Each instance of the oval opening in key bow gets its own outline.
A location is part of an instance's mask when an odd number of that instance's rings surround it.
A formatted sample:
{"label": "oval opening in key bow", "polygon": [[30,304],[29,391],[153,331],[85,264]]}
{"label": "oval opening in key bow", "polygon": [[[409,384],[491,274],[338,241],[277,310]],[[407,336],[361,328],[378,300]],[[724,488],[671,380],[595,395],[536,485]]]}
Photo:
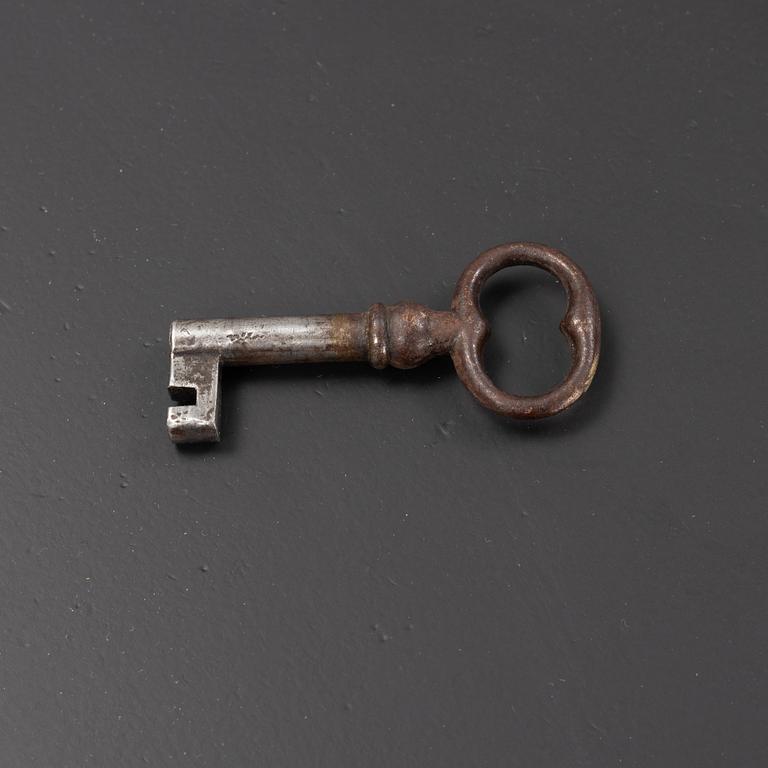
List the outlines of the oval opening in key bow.
{"label": "oval opening in key bow", "polygon": [[571,365],[570,346],[558,327],[567,307],[567,296],[559,282],[552,275],[541,269],[526,266],[511,270],[503,270],[490,277],[480,296],[480,306],[490,329],[483,352],[483,365],[496,386],[503,390],[529,396],[548,391],[560,383],[566,377]]}

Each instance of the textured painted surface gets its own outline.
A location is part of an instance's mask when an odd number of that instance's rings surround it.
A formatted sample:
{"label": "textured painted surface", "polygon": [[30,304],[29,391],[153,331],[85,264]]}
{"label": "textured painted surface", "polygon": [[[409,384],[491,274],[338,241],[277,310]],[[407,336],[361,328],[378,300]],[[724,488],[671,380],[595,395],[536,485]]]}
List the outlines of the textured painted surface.
{"label": "textured painted surface", "polygon": [[[9,0],[0,7],[0,394],[0,764],[11,766],[553,766],[759,766],[768,762],[765,335],[768,250],[764,3],[470,2],[118,2],[110,0]],[[409,373],[352,365],[225,372],[224,444],[179,451],[166,438],[167,328],[174,318],[353,311],[406,298],[439,308],[467,260],[489,244],[514,239],[543,241],[566,250],[589,274],[603,309],[603,355],[593,388],[572,411],[543,424],[509,425],[477,407],[443,360]],[[559,330],[563,295],[547,277],[517,269],[491,280],[483,302],[495,329],[488,351],[497,383],[531,393],[556,383],[569,363]]]}

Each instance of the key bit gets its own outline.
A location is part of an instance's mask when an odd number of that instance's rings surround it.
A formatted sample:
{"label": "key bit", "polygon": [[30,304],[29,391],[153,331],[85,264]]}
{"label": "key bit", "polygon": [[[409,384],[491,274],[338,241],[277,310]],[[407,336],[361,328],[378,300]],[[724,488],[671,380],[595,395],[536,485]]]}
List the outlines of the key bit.
{"label": "key bit", "polygon": [[[572,405],[589,388],[598,364],[600,345],[600,317],[597,301],[588,279],[578,266],[559,250],[533,243],[510,243],[489,249],[468,265],[458,280],[450,311],[438,311],[410,301],[392,305],[374,304],[367,312],[308,316],[174,321],[170,329],[171,367],[169,390],[175,400],[186,403],[168,409],[167,425],[170,437],[176,443],[220,441],[220,372],[222,366],[355,361],[368,362],[374,367],[413,368],[436,356],[450,354],[460,380],[483,406],[503,416],[519,419],[537,419],[553,415]],[[550,272],[562,283],[569,301],[560,328],[571,346],[572,364],[564,380],[548,392],[533,396],[518,396],[498,389],[483,368],[483,349],[490,331],[479,305],[479,296],[486,281],[501,268],[518,265],[536,266]]]}

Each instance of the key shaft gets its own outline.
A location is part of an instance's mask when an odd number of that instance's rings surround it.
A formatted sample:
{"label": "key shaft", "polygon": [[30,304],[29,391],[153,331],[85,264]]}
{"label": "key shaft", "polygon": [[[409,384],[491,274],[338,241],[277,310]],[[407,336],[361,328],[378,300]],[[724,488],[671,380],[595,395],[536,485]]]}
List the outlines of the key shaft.
{"label": "key shaft", "polygon": [[413,368],[432,357],[450,352],[459,328],[458,318],[453,311],[436,311],[415,303],[404,302],[394,305],[374,304],[367,312],[306,316],[174,321],[170,330],[171,362],[170,392],[178,399],[195,402],[170,408],[168,416],[169,435],[174,442],[215,441],[219,439],[220,395],[220,368],[225,365],[266,365],[300,363],[368,362],[375,367]]}

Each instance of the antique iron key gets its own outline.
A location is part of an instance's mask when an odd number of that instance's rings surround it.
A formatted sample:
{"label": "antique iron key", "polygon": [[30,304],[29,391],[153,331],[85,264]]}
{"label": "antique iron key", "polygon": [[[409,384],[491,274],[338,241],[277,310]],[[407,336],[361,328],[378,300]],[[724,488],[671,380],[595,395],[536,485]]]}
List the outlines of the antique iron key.
{"label": "antique iron key", "polygon": [[[600,319],[597,300],[587,278],[578,266],[559,250],[533,243],[512,243],[494,247],[480,255],[464,270],[457,284],[450,311],[437,311],[410,301],[392,305],[374,304],[367,312],[309,316],[174,321],[170,331],[171,359],[170,392],[177,400],[189,402],[168,409],[167,427],[172,441],[180,443],[220,440],[220,368],[226,365],[266,365],[290,363],[367,361],[374,367],[413,368],[435,356],[450,354],[460,380],[482,405],[501,415],[519,419],[536,419],[556,414],[574,403],[588,389],[597,368],[600,346]],[[560,280],[568,296],[568,307],[559,327],[571,345],[572,365],[564,380],[550,391],[537,396],[516,396],[496,388],[483,368],[483,347],[490,331],[479,305],[479,295],[487,279],[501,268],[518,265],[542,267]]]}

